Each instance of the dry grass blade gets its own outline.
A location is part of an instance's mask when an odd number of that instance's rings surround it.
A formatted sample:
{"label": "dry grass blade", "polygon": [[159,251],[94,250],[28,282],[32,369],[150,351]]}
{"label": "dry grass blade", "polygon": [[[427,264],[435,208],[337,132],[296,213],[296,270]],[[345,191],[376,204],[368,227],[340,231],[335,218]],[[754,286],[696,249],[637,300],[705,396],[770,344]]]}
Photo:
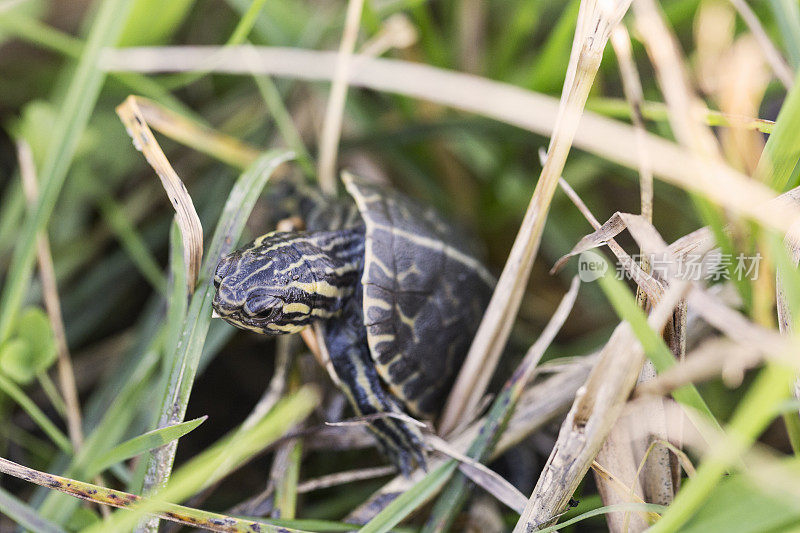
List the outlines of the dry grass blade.
{"label": "dry grass blade", "polygon": [[[688,297],[688,304],[709,323],[730,337],[746,345],[755,345],[766,352],[775,353],[784,353],[788,346],[780,336],[751,322],[744,316],[726,305],[716,297],[703,290],[694,290]],[[683,256],[675,252],[675,246],[666,246],[654,227],[641,216],[617,212],[595,232],[585,237],[565,256],[558,261],[558,265],[563,264],[563,260],[598,246],[612,242],[614,236],[627,229],[641,249],[650,254],[662,255],[667,260],[669,269],[674,269]]]}
{"label": "dry grass blade", "polygon": [[[497,457],[566,410],[574,398],[575,393],[585,380],[596,358],[590,356],[580,358],[573,364],[557,369],[556,373],[539,383],[530,386],[522,395],[503,434],[495,446],[491,457]],[[423,476],[423,471],[417,470],[412,475],[410,479],[400,476],[394,478],[348,516],[347,521],[354,523],[364,523],[368,521],[399,495],[406,491]],[[485,423],[485,418],[472,423],[464,432],[448,442],[452,447],[463,454],[478,436]],[[431,457],[429,468],[434,469],[444,463],[444,457]]]}
{"label": "dry grass blade", "polygon": [[[493,118],[542,135],[551,135],[558,113],[558,102],[551,97],[487,79],[405,61],[373,58],[358,56],[359,69],[351,71],[350,85],[397,93],[427,100]],[[686,149],[675,143],[648,133],[644,143],[655,175],[681,188],[702,194],[720,205],[774,228],[787,232],[800,212],[796,206],[779,206],[777,210],[763,209],[763,204],[775,196],[770,189],[750,179],[719,160],[686,153]],[[149,72],[186,71],[198,68],[208,56],[219,53],[219,47],[156,47],[107,50],[102,63],[107,70]],[[639,155],[630,148],[636,145],[635,130],[629,125],[588,112],[583,115],[573,143],[577,147],[631,168],[639,168]],[[252,52],[258,54],[260,73],[310,80],[332,80],[336,53],[284,48],[256,48]],[[244,49],[233,47],[225,51],[225,60],[217,72],[252,75],[252,62],[243,60]]]}
{"label": "dry grass blade", "polygon": [[394,466],[388,465],[378,467],[361,469],[336,473],[305,481],[298,484],[297,491],[300,494],[311,492],[354,482],[382,477],[395,474],[397,470]]}
{"label": "dry grass blade", "polygon": [[[45,232],[41,231],[37,235],[37,256],[45,306],[55,338],[57,350],[59,383],[66,407],[66,417],[69,435],[74,449],[78,451],[83,441],[83,436],[80,406],[73,368],[66,337],[52,256],[48,238]],[[38,186],[34,159],[29,145],[22,140],[16,144],[23,189],[30,207],[35,205],[38,194]]]}
{"label": "dry grass blade", "polygon": [[184,261],[187,273],[186,277],[189,294],[193,293],[199,274],[203,251],[203,234],[202,227],[191,198],[183,183],[177,175],[161,149],[146,122],[135,97],[129,97],[117,107],[117,113],[133,140],[134,146],[144,154],[147,160],[158,176],[176,213],[176,218],[180,229],[184,247]]}
{"label": "dry grass blade", "polygon": [[742,344],[726,339],[710,339],[691,352],[685,360],[661,373],[653,380],[639,384],[634,391],[635,395],[666,395],[683,386],[693,383],[698,383],[721,375],[724,381],[730,386],[735,386],[740,383],[745,370],[752,368],[759,364],[766,354],[756,346]]}
{"label": "dry grass blade", "polygon": [[147,125],[170,138],[199,151],[210,155],[235,167],[243,169],[250,165],[261,155],[261,151],[237,139],[188,118],[144,97],[133,95],[129,97],[135,101],[137,108]]}
{"label": "dry grass blade", "polygon": [[745,346],[756,346],[765,353],[777,354],[790,353],[791,343],[788,339],[773,331],[752,322],[745,316],[726,305],[717,297],[713,296],[706,291],[695,290],[688,296],[688,302],[691,307],[710,324],[729,337]]}
{"label": "dry grass blade", "polygon": [[[595,232],[583,238],[570,253],[559,259],[551,270],[551,274],[559,271],[566,263],[569,258],[595,247],[607,244],[638,288],[645,293],[651,302],[658,302],[662,298],[664,291],[663,283],[641,268],[639,264],[612,238],[625,228],[624,223],[619,220],[614,220],[614,217],[602,225],[595,218],[573,190],[568,185],[565,181],[561,181],[561,186],[583,214],[597,230]],[[573,254],[578,247],[586,248]]]}
{"label": "dry grass blade", "polygon": [[[642,503],[644,493],[643,484],[636,470],[636,461],[634,454],[633,446],[636,442],[630,436],[626,418],[622,417],[615,424],[598,453],[592,466],[596,485],[604,506],[617,505],[631,502]],[[606,514],[605,518],[610,533],[637,532],[643,531],[649,526],[645,515],[616,512]]]}
{"label": "dry grass blade", "polygon": [[[618,494],[627,500],[636,503],[646,503],[644,500],[632,493],[631,488],[616,476],[609,470],[595,460],[590,467],[603,479],[608,482],[609,486],[618,492]],[[651,522],[657,520],[660,516],[656,513],[642,511],[640,514],[642,518]]]}
{"label": "dry grass blade", "polygon": [[[562,426],[555,446],[545,466],[523,514],[515,527],[515,533],[531,531],[550,523],[565,509],[570,498],[589,468],[612,427],[620,415],[625,402],[634,386],[644,362],[644,350],[626,321],[618,326],[601,352],[600,359],[576,399]],[[650,316],[648,322],[655,331],[660,331],[671,317],[674,307],[682,297],[688,285],[677,281],[667,291]]]}
{"label": "dry grass blade", "polygon": [[349,74],[358,33],[364,0],[349,0],[346,15],[343,35],[336,61],[336,65],[321,135],[318,171],[318,180],[323,191],[333,196],[336,192],[336,157],[341,131],[345,102],[348,88]]}
{"label": "dry grass blade", "polygon": [[501,476],[483,464],[461,453],[441,438],[431,435],[426,438],[426,442],[434,449],[450,457],[459,461],[459,470],[477,485],[514,511],[521,513],[525,506],[527,499],[523,494]]}
{"label": "dry grass blade", "polygon": [[732,4],[735,8],[756,39],[763,52],[766,59],[776,76],[787,89],[791,88],[794,81],[794,77],[791,69],[786,61],[766,33],[758,18],[752,10],[745,0],[730,0]]}
{"label": "dry grass blade", "polygon": [[652,166],[646,150],[644,148],[646,140],[646,132],[642,110],[644,103],[643,91],[638,71],[634,59],[629,35],[624,26],[620,24],[612,31],[611,42],[618,60],[624,92],[632,112],[632,121],[636,136],[636,148],[639,160],[639,165],[641,204],[641,214],[652,221],[653,185]]}
{"label": "dry grass blade", "polygon": [[577,129],[580,118],[612,28],[620,21],[630,3],[623,0],[619,2],[586,2],[582,3],[567,77],[546,160],[518,234],[496,288],[444,409],[440,428],[445,434],[472,415],[487,387],[505,344],[530,275],[530,270],[537,253],[550,204]]}
{"label": "dry grass blade", "polygon": [[[359,51],[360,56],[372,57],[376,57],[393,48],[401,49],[410,47],[418,41],[418,34],[410,19],[404,14],[398,13],[391,16],[385,20],[379,32],[363,44]],[[358,68],[358,62],[354,60],[353,68]]]}
{"label": "dry grass blade", "polygon": [[[491,453],[494,444],[505,428],[515,408],[517,402],[534,374],[541,357],[550,345],[571,311],[577,297],[580,281],[576,275],[572,281],[569,289],[545,328],[492,402],[486,416],[486,420],[477,437],[470,445],[464,456],[470,464],[485,461]],[[508,505],[517,499],[504,488],[509,484],[501,480],[491,480],[492,486],[484,486],[483,481],[488,481],[475,478],[482,466],[465,465],[463,459],[440,447],[440,451],[444,451],[462,462],[458,467],[466,477],[456,474],[448,483],[443,490],[427,521],[424,531],[429,532],[449,530],[468,495],[470,486],[466,478],[469,478]],[[438,438],[434,438],[434,444],[449,446]],[[526,499],[522,495],[522,505],[518,506],[520,513]]]}

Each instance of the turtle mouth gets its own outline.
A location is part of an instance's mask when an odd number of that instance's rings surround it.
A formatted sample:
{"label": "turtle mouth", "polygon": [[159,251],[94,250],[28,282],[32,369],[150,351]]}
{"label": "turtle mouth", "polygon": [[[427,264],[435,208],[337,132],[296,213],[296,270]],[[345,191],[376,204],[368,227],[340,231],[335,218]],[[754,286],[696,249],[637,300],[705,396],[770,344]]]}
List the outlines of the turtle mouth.
{"label": "turtle mouth", "polygon": [[264,308],[257,313],[249,314],[243,305],[230,304],[220,299],[216,295],[212,302],[212,318],[219,318],[237,327],[273,336],[279,335],[281,332],[269,328],[268,325],[274,323],[276,318],[279,313],[279,307],[274,307]]}
{"label": "turtle mouth", "polygon": [[268,327],[274,321],[266,317],[251,317],[238,310],[232,311],[225,314],[219,314],[215,308],[213,312],[217,317],[222,319],[230,324],[242,329],[250,330],[270,336],[277,336],[282,332],[276,331]]}

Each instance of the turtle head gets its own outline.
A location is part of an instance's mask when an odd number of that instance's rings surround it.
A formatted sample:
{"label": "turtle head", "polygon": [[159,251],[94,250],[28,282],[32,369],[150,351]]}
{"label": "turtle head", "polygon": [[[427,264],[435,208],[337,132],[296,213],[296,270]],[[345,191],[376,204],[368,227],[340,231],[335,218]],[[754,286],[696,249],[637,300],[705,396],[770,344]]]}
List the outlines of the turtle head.
{"label": "turtle head", "polygon": [[343,270],[349,270],[316,245],[314,234],[287,232],[273,232],[257,239],[248,245],[222,258],[216,269],[213,282],[216,290],[212,303],[215,315],[238,327],[269,335],[298,332],[315,320],[327,318],[335,314],[341,309],[344,300],[353,290],[346,287]]}

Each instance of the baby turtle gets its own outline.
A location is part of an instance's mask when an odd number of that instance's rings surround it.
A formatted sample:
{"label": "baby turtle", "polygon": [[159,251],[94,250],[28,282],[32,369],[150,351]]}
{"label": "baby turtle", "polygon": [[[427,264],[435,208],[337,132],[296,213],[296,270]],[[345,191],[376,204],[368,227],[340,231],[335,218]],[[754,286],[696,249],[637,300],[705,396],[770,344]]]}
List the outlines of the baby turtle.
{"label": "baby turtle", "polygon": [[[472,254],[468,239],[433,210],[422,206],[403,194],[345,173],[342,180],[356,207],[329,200],[323,205],[306,197],[294,197],[296,209],[305,216],[308,232],[271,232],[223,258],[215,271],[213,308],[220,317],[238,327],[269,335],[298,332],[315,321],[321,322],[325,344],[342,389],[358,416],[386,413],[405,413],[429,419],[440,407],[467,352],[494,286],[494,278]],[[387,456],[407,475],[416,462],[426,466],[420,428],[398,417],[373,417],[369,425]]]}

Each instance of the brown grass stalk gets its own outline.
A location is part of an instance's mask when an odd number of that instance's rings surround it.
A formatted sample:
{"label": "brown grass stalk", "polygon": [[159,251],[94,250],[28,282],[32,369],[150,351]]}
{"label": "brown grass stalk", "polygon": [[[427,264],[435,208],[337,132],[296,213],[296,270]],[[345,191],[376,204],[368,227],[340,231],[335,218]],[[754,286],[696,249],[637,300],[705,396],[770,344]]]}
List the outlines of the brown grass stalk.
{"label": "brown grass stalk", "polygon": [[767,35],[758,18],[749,6],[745,0],[730,0],[732,4],[743,20],[754,37],[757,41],[763,53],[765,58],[775,75],[787,90],[792,88],[794,77],[791,69],[786,61]]}
{"label": "brown grass stalk", "polygon": [[[534,431],[566,410],[574,398],[575,393],[584,381],[596,359],[592,356],[577,358],[574,364],[552,369],[555,373],[538,383],[532,385],[523,393],[505,430],[494,448],[491,458],[497,457],[520,442]],[[425,475],[419,468],[410,477],[396,476],[347,517],[346,521],[354,523],[364,523],[370,519],[401,493],[407,490]],[[462,432],[448,441],[453,448],[464,453],[475,439],[485,422],[484,418],[472,423]],[[443,463],[445,458],[437,455],[430,458],[429,469],[434,469]],[[540,371],[544,370],[546,366],[541,366]]]}
{"label": "brown grass stalk", "polygon": [[[66,418],[68,431],[73,447],[76,451],[83,445],[82,417],[74,371],[67,341],[51,250],[48,237],[44,231],[37,233],[37,257],[45,307],[49,317],[56,343],[57,353],[59,386],[66,406]],[[29,145],[24,141],[17,141],[17,152],[23,189],[29,207],[34,206],[38,195],[38,186],[35,165],[32,152]]]}
{"label": "brown grass stalk", "polygon": [[325,115],[320,141],[320,148],[318,166],[318,178],[322,191],[330,195],[336,195],[336,165],[338,146],[341,134],[342,121],[346,97],[348,88],[349,74],[358,33],[364,0],[349,0],[347,9],[343,34],[336,60],[336,65]]}
{"label": "brown grass stalk", "polygon": [[[655,503],[668,504],[674,495],[673,478],[673,470],[670,464],[669,451],[661,445],[651,449],[650,441],[654,438],[662,437],[665,431],[663,410],[659,404],[654,403],[655,411],[643,422],[650,426],[653,434],[645,439],[630,443],[627,447],[619,442],[624,439],[615,436],[616,426],[609,437],[610,441],[618,442],[615,448],[615,452],[627,451],[628,459],[624,461],[621,455],[610,456],[605,445],[598,455],[598,459],[602,464],[612,460],[620,465],[625,464],[629,469],[637,463],[637,457],[644,461],[643,480],[644,495],[647,500]],[[653,205],[653,179],[652,168],[647,152],[643,149],[646,131],[642,114],[644,100],[641,80],[633,56],[629,33],[623,25],[619,25],[612,34],[611,42],[618,60],[624,93],[632,111],[632,122],[635,129],[639,159],[639,165],[641,213],[646,220],[652,221]],[[640,383],[655,377],[656,371],[652,361],[646,361],[639,379]],[[642,309],[647,311],[649,305],[647,295],[641,287],[637,287],[637,302]],[[642,271],[647,274],[651,273],[648,256],[640,250]],[[617,522],[614,528],[619,529],[619,514],[608,514],[607,519],[611,528],[613,519]],[[636,520],[630,525],[625,519],[622,524],[623,528],[637,526]],[[617,495],[606,489],[606,494],[612,497]],[[599,484],[603,483],[602,477],[595,475]],[[620,428],[623,433],[627,430]],[[638,523],[639,528],[644,524]]]}
{"label": "brown grass stalk", "polygon": [[[583,478],[620,415],[627,399],[634,387],[645,359],[643,349],[627,323],[623,322],[615,330],[601,352],[599,361],[592,371],[586,383],[578,393],[571,409],[562,425],[557,441],[524,511],[514,529],[515,533],[528,532],[549,524],[566,509],[569,500]],[[648,319],[650,326],[657,331],[662,330],[688,286],[685,282],[678,281],[669,288]]]}
{"label": "brown grass stalk", "polygon": [[567,157],[611,30],[622,18],[629,3],[623,0],[610,8],[608,4],[589,1],[582,4],[571,58],[558,115],[554,126],[547,157],[523,221],[493,295],[444,409],[439,430],[446,433],[465,420],[475,415],[475,410],[487,387],[505,344],[527,284],[533,262],[536,256],[550,204]]}
{"label": "brown grass stalk", "polygon": [[[551,136],[559,107],[558,102],[551,97],[487,79],[400,60],[360,57],[358,68],[350,72],[350,85],[407,95],[490,117],[542,135]],[[685,190],[702,194],[721,206],[773,228],[788,232],[800,212],[795,206],[776,209],[765,209],[763,204],[775,196],[766,186],[754,182],[721,161],[698,156],[675,143],[652,134],[646,134],[646,150],[651,160],[654,175]],[[105,69],[116,71],[159,72],[191,71],[203,63],[206,57],[219,52],[219,47],[147,47],[107,50],[101,60]],[[634,130],[630,125],[585,111],[573,140],[573,145],[630,168],[638,168],[638,155],[630,148],[636,144]],[[255,47],[252,52],[257,54],[260,73],[310,80],[331,80],[334,74],[335,52],[329,52],[284,48]],[[243,48],[231,47],[225,50],[225,60],[216,71],[229,73],[253,75],[252,62],[243,60]]]}

